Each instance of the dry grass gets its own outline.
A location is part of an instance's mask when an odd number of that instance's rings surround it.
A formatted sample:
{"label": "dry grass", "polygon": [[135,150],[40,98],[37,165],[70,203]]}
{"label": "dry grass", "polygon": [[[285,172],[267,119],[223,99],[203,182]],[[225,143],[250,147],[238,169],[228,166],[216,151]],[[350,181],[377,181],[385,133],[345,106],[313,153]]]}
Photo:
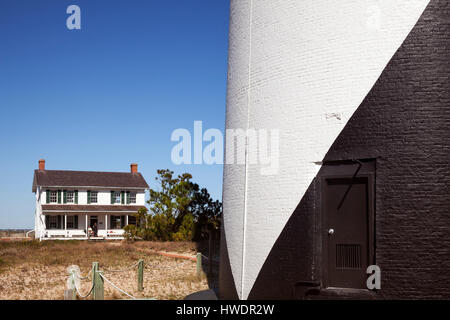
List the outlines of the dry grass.
{"label": "dry grass", "polygon": [[[0,299],[62,299],[68,274],[66,270],[69,265],[78,265],[83,276],[87,274],[95,260],[100,263],[100,270],[113,270],[122,269],[134,263],[139,259],[144,259],[145,263],[144,276],[144,291],[140,293],[136,291],[137,283],[136,268],[120,273],[112,273],[104,272],[106,277],[125,291],[137,297],[150,297],[160,299],[181,299],[187,295],[196,291],[207,289],[208,285],[205,278],[197,279],[195,262],[161,256],[150,251],[169,251],[191,256],[195,254],[195,243],[187,242],[140,242],[132,243],[124,242],[49,241],[40,242],[34,241],[24,241],[22,242],[0,242]],[[127,298],[105,282],[105,299],[120,299]],[[91,281],[81,281],[81,293],[89,291],[91,285]]]}

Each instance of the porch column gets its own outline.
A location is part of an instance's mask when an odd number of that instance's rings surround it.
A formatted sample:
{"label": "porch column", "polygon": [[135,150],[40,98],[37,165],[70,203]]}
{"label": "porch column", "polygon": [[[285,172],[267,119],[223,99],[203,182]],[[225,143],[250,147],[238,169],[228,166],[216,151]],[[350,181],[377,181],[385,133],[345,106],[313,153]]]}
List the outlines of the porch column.
{"label": "porch column", "polygon": [[105,231],[107,237],[108,234],[108,216],[105,212]]}
{"label": "porch column", "polygon": [[88,238],[88,231],[89,233],[88,228],[88,216],[89,215],[85,214],[85,223],[86,235]]}
{"label": "porch column", "polygon": [[64,217],[64,228],[66,232],[65,237],[67,237],[67,214],[65,214]]}
{"label": "porch column", "polygon": [[125,220],[125,226],[128,225],[128,215],[124,216],[126,217]]}

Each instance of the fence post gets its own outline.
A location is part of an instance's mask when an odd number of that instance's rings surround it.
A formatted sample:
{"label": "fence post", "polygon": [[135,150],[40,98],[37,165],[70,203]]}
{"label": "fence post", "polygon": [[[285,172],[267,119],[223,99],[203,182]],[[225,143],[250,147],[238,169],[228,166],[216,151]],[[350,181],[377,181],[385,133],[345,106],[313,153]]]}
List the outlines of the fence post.
{"label": "fence post", "polygon": [[93,289],[92,296],[94,300],[104,300],[104,281],[102,277],[100,276],[99,263],[97,262],[93,262],[93,271],[92,269],[93,275]]}
{"label": "fence post", "polygon": [[199,251],[196,256],[196,267],[197,277],[199,277],[200,278],[202,274],[202,255]]}
{"label": "fence post", "polygon": [[[92,273],[91,271],[92,277],[92,284],[93,288],[95,288],[95,279],[96,271],[98,267],[98,262],[93,262],[92,265]],[[93,289],[91,294],[92,298],[93,300],[94,298],[94,290],[95,289]]]}
{"label": "fence post", "polygon": [[144,260],[142,259],[140,259],[138,263],[138,291],[143,291],[143,287],[144,267]]}
{"label": "fence post", "polygon": [[76,296],[75,281],[75,275],[73,270],[70,274],[69,278],[70,280],[72,289],[68,289],[64,290],[64,300],[76,300]]}
{"label": "fence post", "polygon": [[77,292],[75,284],[75,271],[72,271],[72,285],[73,289],[72,296],[72,300],[76,300]]}
{"label": "fence post", "polygon": [[75,289],[68,289],[64,290],[64,300],[76,300],[76,298],[74,298],[74,295]]}

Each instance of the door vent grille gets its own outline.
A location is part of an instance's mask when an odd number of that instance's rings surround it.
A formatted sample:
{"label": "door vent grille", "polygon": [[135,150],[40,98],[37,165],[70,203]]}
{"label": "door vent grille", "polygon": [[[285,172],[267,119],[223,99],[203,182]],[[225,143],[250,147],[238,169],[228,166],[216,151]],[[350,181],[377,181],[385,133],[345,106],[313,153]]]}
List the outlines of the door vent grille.
{"label": "door vent grille", "polygon": [[358,269],[362,268],[361,257],[361,246],[357,244],[336,244],[336,267],[342,269]]}

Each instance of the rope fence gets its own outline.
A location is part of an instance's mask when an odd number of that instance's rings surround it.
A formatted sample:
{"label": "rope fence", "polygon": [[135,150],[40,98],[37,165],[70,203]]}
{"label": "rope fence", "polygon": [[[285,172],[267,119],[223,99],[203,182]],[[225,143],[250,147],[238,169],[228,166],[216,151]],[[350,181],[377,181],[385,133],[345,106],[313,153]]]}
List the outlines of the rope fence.
{"label": "rope fence", "polygon": [[[91,295],[93,300],[104,300],[104,280],[115,289],[133,299],[137,299],[136,298],[116,285],[103,274],[105,272],[123,272],[128,271],[137,266],[137,289],[139,292],[143,291],[143,282],[144,260],[140,259],[139,261],[121,270],[99,270],[99,262],[93,262],[91,269],[86,276],[80,276],[78,266],[72,266],[68,269],[71,270],[69,274],[68,284],[69,288],[64,293],[65,300],[75,300],[78,296],[81,300],[90,297]],[[85,294],[81,293],[79,286],[79,280],[92,280],[92,285],[89,291]],[[92,279],[88,278],[91,274]]]}
{"label": "rope fence", "polygon": [[[112,287],[121,293],[132,299],[138,299],[119,287],[106,277],[105,277],[104,273],[117,273],[126,272],[136,267],[137,267],[137,291],[142,292],[143,290],[144,259],[140,259],[135,263],[119,270],[112,270],[104,268],[104,270],[99,270],[99,262],[93,262],[91,270],[84,276],[79,275],[80,269],[75,265],[76,271],[72,270],[69,275],[68,284],[70,284],[68,289],[64,293],[64,300],[75,300],[77,296],[81,299],[85,299],[92,295],[92,300],[104,300],[104,283],[105,281]],[[204,275],[202,268],[202,259],[209,260],[209,258],[198,251],[196,258],[188,259],[196,262],[196,273],[199,278]],[[90,289],[86,294],[82,294],[78,282],[81,280],[92,280],[92,285]],[[170,269],[170,267],[161,267],[148,265],[147,267],[151,269]]]}
{"label": "rope fence", "polygon": [[107,282],[113,287],[120,292],[133,299],[137,299],[135,297],[121,289],[108,279],[101,273],[103,272],[99,272],[100,277]]}
{"label": "rope fence", "polygon": [[81,280],[91,280],[90,275],[92,273],[92,269],[91,269],[86,276],[82,277],[81,277],[77,274],[75,274],[76,277]]}
{"label": "rope fence", "polygon": [[74,288],[75,287],[77,295],[79,296],[79,298],[83,299],[88,297],[92,292],[94,288],[94,286],[93,284],[91,288],[86,295],[81,294],[78,287],[75,284]]}
{"label": "rope fence", "polygon": [[112,270],[104,269],[104,272],[111,272],[115,273],[120,272],[125,272],[139,265],[140,261],[140,260],[135,263],[129,266],[124,269],[120,270]]}

